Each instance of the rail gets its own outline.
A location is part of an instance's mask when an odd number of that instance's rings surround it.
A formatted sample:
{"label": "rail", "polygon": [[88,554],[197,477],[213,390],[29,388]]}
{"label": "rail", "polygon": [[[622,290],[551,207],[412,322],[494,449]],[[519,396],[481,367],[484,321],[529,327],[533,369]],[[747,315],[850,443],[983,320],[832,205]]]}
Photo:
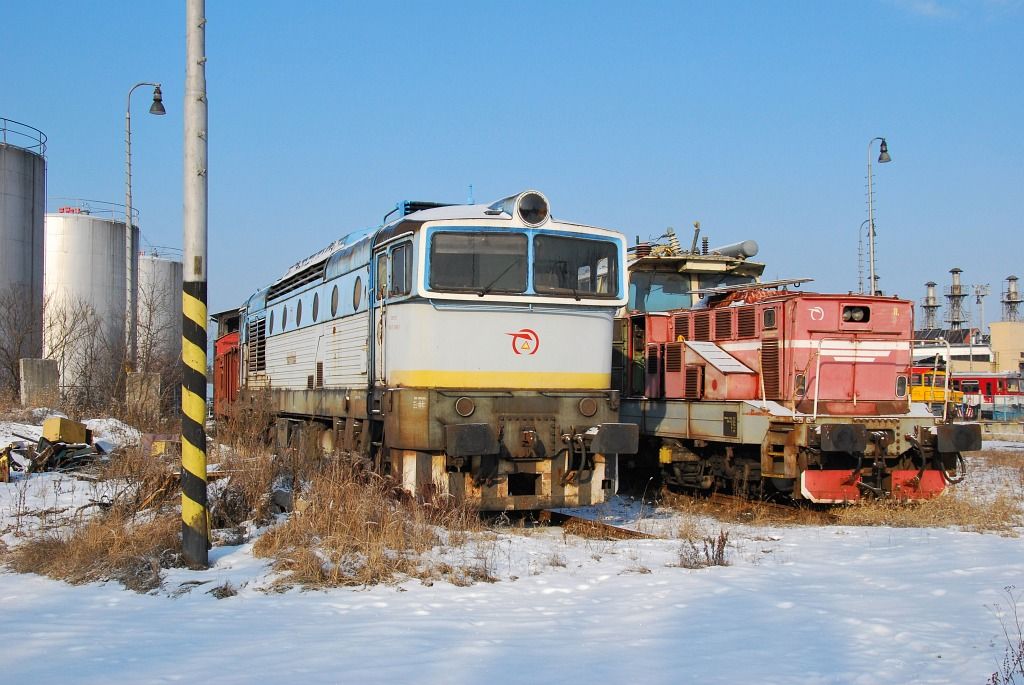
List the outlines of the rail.
{"label": "rail", "polygon": [[[861,343],[882,342],[901,342],[886,338],[858,339],[851,340],[844,337],[826,337],[817,340],[818,344],[815,352],[816,356],[814,384],[814,397],[812,417],[812,422],[817,422],[819,399],[821,357],[822,343],[829,341],[834,341],[853,344],[852,351],[855,365]],[[908,369],[912,364],[912,340],[907,352],[909,352]],[[908,377],[907,395],[909,412],[910,385]],[[856,405],[856,389],[854,395],[854,402]]]}
{"label": "rail", "polygon": [[[66,197],[50,197],[51,206],[55,207],[52,213],[96,216],[117,221],[124,222],[125,204],[80,198]],[[132,208],[132,222],[137,225],[139,218],[139,209]]]}
{"label": "rail", "polygon": [[[47,138],[42,131],[31,126],[11,119],[0,117],[0,143],[37,153],[41,155],[45,154]],[[19,144],[13,141],[26,140],[27,144]]]}

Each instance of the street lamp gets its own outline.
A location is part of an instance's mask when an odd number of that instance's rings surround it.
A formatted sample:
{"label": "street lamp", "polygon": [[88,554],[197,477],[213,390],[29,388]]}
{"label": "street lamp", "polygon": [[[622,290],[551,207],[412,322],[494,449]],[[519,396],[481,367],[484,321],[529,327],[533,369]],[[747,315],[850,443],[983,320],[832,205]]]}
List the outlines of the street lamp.
{"label": "street lamp", "polygon": [[892,160],[888,152],[886,139],[882,137],[877,137],[870,140],[867,147],[868,204],[869,215],[868,220],[869,248],[869,285],[872,289],[871,295],[877,294],[877,285],[875,273],[875,251],[874,247],[875,229],[873,221],[873,201],[871,155],[871,145],[876,141],[881,141],[878,163],[887,163]]}
{"label": "street lamp", "polygon": [[132,196],[131,184],[132,178],[131,147],[131,118],[130,109],[132,93],[141,86],[154,86],[153,101],[149,111],[153,115],[162,115],[167,114],[162,102],[161,83],[141,82],[134,85],[128,92],[125,119],[126,165],[126,194],[125,209],[126,245],[125,249],[126,263],[126,359],[134,367],[136,351],[135,347],[137,322],[135,281],[132,268],[134,261]]}

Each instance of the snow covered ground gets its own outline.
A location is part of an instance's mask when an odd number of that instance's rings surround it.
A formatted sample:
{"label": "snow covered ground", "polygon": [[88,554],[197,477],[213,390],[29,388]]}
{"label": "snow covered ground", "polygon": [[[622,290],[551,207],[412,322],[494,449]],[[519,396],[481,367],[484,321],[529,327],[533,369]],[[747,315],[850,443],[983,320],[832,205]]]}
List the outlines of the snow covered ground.
{"label": "snow covered ground", "polygon": [[[163,589],[141,596],[114,583],[73,586],[36,576],[0,573],[0,683],[308,682],[313,683],[738,683],[983,683],[998,666],[1006,647],[999,616],[1011,610],[1006,586],[1024,589],[1024,548],[1021,538],[941,529],[823,526],[751,527],[700,520],[709,534],[729,531],[728,566],[690,570],[679,567],[681,515],[617,499],[598,513],[666,536],[650,540],[594,541],[563,534],[559,528],[509,529],[453,553],[492,572],[499,582],[457,587],[441,581],[325,591],[270,591],[274,576],[264,560],[253,558],[250,544],[212,549],[207,571],[170,570]],[[103,494],[67,476],[43,474],[0,487],[0,528],[11,545],[18,511],[79,506]],[[219,600],[210,591],[228,583],[238,594]],[[0,424],[0,438],[33,428]]]}

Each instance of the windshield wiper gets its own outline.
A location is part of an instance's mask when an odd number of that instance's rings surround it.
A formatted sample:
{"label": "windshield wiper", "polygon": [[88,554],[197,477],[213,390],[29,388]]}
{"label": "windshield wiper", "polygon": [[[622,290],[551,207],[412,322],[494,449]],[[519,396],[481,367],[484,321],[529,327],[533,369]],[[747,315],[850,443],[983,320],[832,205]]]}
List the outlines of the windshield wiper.
{"label": "windshield wiper", "polygon": [[478,296],[482,297],[490,292],[494,285],[499,281],[510,271],[512,267],[517,265],[521,261],[522,257],[517,257],[509,263],[493,280],[477,292]]}

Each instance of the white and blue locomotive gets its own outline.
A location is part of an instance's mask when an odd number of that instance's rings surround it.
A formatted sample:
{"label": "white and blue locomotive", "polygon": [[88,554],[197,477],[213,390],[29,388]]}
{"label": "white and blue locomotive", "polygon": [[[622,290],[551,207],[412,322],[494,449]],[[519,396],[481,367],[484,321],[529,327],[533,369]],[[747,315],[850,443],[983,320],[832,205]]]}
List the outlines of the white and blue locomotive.
{"label": "white and blue locomotive", "polygon": [[614,311],[626,303],[625,237],[618,232],[553,219],[543,193],[529,190],[488,205],[399,204],[399,215],[378,228],[351,234],[292,267],[280,280],[254,294],[237,314],[237,346],[218,344],[218,366],[233,347],[239,362],[218,398],[234,397],[234,379],[245,393],[263,389],[272,400],[281,436],[289,425],[313,426],[324,447],[356,451],[419,497],[446,495],[478,503],[482,510],[536,509],[600,502],[616,488],[617,455],[636,452],[638,427],[618,422],[619,394],[611,387],[611,340]]}

